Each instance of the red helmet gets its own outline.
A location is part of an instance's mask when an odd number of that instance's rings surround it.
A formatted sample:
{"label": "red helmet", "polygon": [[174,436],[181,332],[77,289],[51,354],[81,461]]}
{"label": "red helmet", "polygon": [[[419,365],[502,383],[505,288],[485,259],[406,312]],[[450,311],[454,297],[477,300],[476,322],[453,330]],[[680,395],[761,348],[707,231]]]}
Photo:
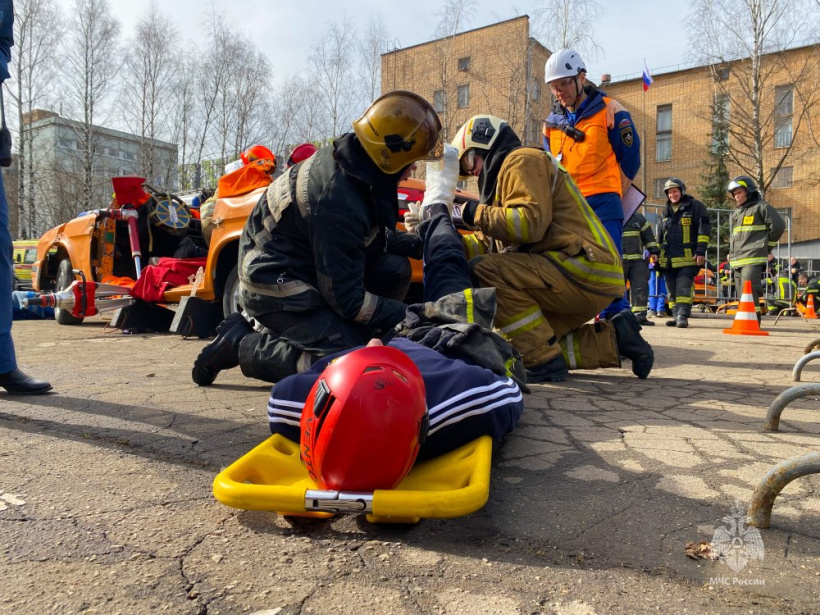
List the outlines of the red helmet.
{"label": "red helmet", "polygon": [[377,346],[359,349],[339,358],[325,368],[310,392],[301,415],[301,457],[311,477],[321,489],[369,492],[378,489],[391,489],[398,485],[411,469],[427,431],[428,424],[424,381],[417,367],[407,355],[391,347]]}
{"label": "red helmet", "polygon": [[256,144],[251,146],[241,153],[240,157],[244,165],[247,165],[257,160],[268,160],[276,162],[276,157],[266,146]]}
{"label": "red helmet", "polygon": [[287,162],[286,169],[297,164],[302,161],[307,159],[315,153],[317,149],[312,143],[304,143],[295,147],[292,151]]}

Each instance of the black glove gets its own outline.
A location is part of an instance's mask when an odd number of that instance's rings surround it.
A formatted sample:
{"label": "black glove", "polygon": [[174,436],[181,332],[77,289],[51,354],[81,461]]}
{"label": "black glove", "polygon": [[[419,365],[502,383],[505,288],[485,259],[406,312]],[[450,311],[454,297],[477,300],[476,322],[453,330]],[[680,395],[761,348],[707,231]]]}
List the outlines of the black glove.
{"label": "black glove", "polygon": [[453,349],[467,340],[474,331],[480,329],[480,325],[473,325],[464,330],[454,329],[444,326],[436,326],[422,327],[412,330],[407,337],[413,341],[441,353],[445,353],[449,350]]}
{"label": "black glove", "polygon": [[462,205],[461,214],[462,220],[468,227],[475,227],[475,217],[479,203],[479,201],[471,199]]}

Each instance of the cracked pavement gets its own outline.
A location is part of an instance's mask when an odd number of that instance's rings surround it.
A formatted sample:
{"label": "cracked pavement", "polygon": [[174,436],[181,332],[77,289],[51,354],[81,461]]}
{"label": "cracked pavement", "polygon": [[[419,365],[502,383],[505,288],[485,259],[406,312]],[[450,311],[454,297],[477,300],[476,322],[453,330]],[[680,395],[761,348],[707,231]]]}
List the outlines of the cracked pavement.
{"label": "cracked pavement", "polygon": [[[820,400],[806,397],[785,409],[778,434],[761,430],[769,402],[793,384],[790,371],[808,343],[820,336],[820,327],[796,319],[764,320],[769,338],[723,335],[731,320],[702,317],[685,330],[659,326],[643,329],[656,351],[656,366],[648,381],[638,380],[625,368],[572,373],[567,383],[534,386],[519,426],[494,456],[489,503],[479,512],[459,519],[425,520],[415,526],[375,526],[354,515],[323,521],[289,521],[270,513],[229,509],[212,498],[211,485],[216,473],[267,437],[267,385],[243,378],[237,369],[222,373],[213,387],[199,388],[190,381],[190,368],[203,342],[166,335],[124,335],[91,318],[82,327],[62,327],[53,322],[16,321],[13,332],[22,369],[52,382],[56,393],[39,397],[0,398],[0,613],[256,613],[260,615],[323,613],[545,613],[566,615],[628,613],[820,613],[820,476],[803,477],[789,484],[775,502],[771,529],[761,531],[766,554],[735,573],[724,561],[692,560],[684,552],[687,542],[710,541],[737,499],[745,510],[755,486],[773,463],[820,449]],[[804,368],[802,382],[820,382],[819,361]]]}

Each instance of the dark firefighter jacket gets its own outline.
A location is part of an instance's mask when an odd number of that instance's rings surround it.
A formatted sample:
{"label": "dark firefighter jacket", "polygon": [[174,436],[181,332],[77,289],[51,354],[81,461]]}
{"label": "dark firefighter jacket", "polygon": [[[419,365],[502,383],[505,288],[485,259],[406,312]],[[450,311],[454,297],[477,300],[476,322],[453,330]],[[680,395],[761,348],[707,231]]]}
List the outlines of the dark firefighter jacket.
{"label": "dark firefighter jacket", "polygon": [[659,254],[659,247],[650,224],[642,214],[635,212],[624,226],[622,237],[622,252],[624,261],[635,260],[642,260],[644,255],[644,251],[648,250],[650,254]]}
{"label": "dark firefighter jacket", "polygon": [[731,213],[730,220],[732,231],[730,241],[731,265],[733,269],[749,265],[765,265],[769,254],[776,245],[785,229],[785,224],[782,218],[770,204],[759,197],[758,192],[753,192],[744,204]]}
{"label": "dark firefighter jacket", "polygon": [[407,306],[402,302],[372,294],[365,289],[364,277],[367,264],[384,254],[387,242],[386,229],[395,229],[398,213],[397,186],[399,175],[385,176],[372,162],[351,132],[333,142],[333,146],[324,148],[307,160],[293,167],[273,182],[257,204],[247,221],[240,240],[239,253],[240,291],[269,297],[272,305],[286,301],[291,307],[300,304],[298,295],[315,296],[317,291],[328,305],[343,318],[375,328],[388,328],[403,320]]}
{"label": "dark firefighter jacket", "polygon": [[662,225],[660,241],[661,247],[660,264],[662,268],[673,269],[697,265],[695,256],[705,256],[709,241],[711,225],[708,213],[703,203],[689,195],[683,195],[676,212],[668,200]]}

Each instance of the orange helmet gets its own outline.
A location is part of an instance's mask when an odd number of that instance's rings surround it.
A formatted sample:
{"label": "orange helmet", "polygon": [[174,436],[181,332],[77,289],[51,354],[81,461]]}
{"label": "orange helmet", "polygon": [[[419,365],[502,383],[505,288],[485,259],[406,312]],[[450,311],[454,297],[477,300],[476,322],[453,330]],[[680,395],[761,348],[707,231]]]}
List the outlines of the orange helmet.
{"label": "orange helmet", "polygon": [[352,491],[372,491],[378,489],[391,489],[400,483],[412,467],[427,432],[428,422],[424,381],[417,367],[409,357],[398,349],[383,346],[358,349],[338,359],[326,367],[310,392],[301,415],[301,457],[310,475],[321,489]]}
{"label": "orange helmet", "polygon": [[287,161],[286,168],[289,168],[310,157],[318,150],[312,143],[304,143],[295,147],[292,151]]}
{"label": "orange helmet", "polygon": [[241,153],[240,157],[244,165],[247,165],[257,160],[268,160],[276,162],[276,156],[265,146],[256,144],[251,146]]}

